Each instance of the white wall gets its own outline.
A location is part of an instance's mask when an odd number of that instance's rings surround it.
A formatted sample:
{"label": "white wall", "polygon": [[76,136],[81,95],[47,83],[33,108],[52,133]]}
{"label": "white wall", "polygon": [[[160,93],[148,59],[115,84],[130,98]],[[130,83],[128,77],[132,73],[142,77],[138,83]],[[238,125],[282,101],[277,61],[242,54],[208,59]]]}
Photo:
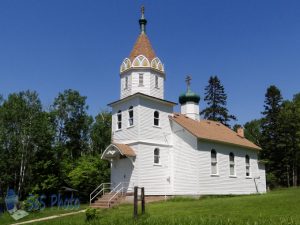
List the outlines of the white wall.
{"label": "white wall", "polygon": [[[161,74],[153,70],[148,68],[143,68],[145,69],[132,69],[125,73],[120,76],[120,97],[121,99],[138,92],[162,99],[164,98],[164,76]],[[139,74],[143,74],[143,86],[139,85]],[[155,78],[156,74],[158,77],[158,87],[159,88],[155,87]],[[129,88],[125,89],[125,84],[126,76],[128,76],[128,87]]]}
{"label": "white wall", "polygon": [[[193,195],[198,194],[202,195],[213,194],[245,194],[256,193],[256,189],[253,177],[262,176],[262,172],[259,171],[257,160],[257,152],[255,151],[230,145],[204,141],[198,141],[197,138],[192,135],[174,122],[172,124],[174,135],[173,141],[174,155],[173,167],[174,191],[174,195],[184,195],[189,194]],[[211,176],[211,149],[217,150],[218,170],[218,176]],[[232,152],[235,154],[235,161],[236,177],[230,177],[229,172],[229,153]],[[246,178],[245,156],[247,153],[250,157],[251,178]],[[261,180],[261,186],[259,187],[259,191],[264,192],[264,188],[263,180]]]}
{"label": "white wall", "polygon": [[[170,147],[152,144],[138,144],[139,152],[136,159],[136,165],[135,167],[138,171],[138,185],[141,187],[145,187],[145,195],[170,195],[171,193],[170,177],[169,156]],[[160,153],[160,164],[154,164],[154,149],[159,147]]]}

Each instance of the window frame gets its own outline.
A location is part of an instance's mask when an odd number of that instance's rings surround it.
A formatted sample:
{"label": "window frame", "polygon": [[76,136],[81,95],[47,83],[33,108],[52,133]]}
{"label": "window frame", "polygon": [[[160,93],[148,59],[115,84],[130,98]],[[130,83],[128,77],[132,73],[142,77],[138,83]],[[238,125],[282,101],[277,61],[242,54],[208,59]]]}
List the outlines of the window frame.
{"label": "window frame", "polygon": [[[210,153],[211,159],[211,174],[212,176],[217,175],[218,175],[218,164],[217,155],[217,151],[214,149],[212,149]],[[213,167],[215,167],[215,174],[213,171]],[[214,161],[213,158],[213,153],[215,157],[214,156]]]}
{"label": "window frame", "polygon": [[128,88],[129,79],[128,76],[125,76],[125,85],[124,89],[127,90]]}
{"label": "window frame", "polygon": [[155,88],[159,88],[159,79],[158,75],[155,75]]}
{"label": "window frame", "polygon": [[[157,127],[161,126],[160,125],[160,114],[158,110],[155,110],[153,114],[153,125]],[[158,116],[154,115],[157,113]],[[158,122],[157,123],[157,124],[154,123]]]}
{"label": "window frame", "polygon": [[134,126],[134,113],[133,106],[130,106],[128,110],[128,127],[130,127]]}
{"label": "window frame", "polygon": [[250,156],[247,154],[245,157],[245,165],[246,173],[246,177],[251,177],[251,172],[250,168],[251,168],[250,160]]}
{"label": "window frame", "polygon": [[[229,157],[229,176],[232,177],[236,177],[235,164],[235,156],[233,152],[230,152]],[[230,172],[232,172],[231,168],[233,168],[233,174]]]}
{"label": "window frame", "polygon": [[121,130],[122,128],[122,112],[120,109],[117,113],[117,129],[115,130]]}
{"label": "window frame", "polygon": [[139,86],[144,86],[144,74],[143,73],[139,73]]}
{"label": "window frame", "polygon": [[160,149],[159,148],[155,148],[153,152],[153,156],[154,156],[153,160],[153,164],[156,165],[161,165],[160,158]]}

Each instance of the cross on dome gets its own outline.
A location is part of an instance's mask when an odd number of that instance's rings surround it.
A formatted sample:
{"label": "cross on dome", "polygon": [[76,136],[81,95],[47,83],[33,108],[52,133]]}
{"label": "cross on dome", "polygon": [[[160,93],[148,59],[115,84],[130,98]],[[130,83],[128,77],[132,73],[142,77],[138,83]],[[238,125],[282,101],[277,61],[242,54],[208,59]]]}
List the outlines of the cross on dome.
{"label": "cross on dome", "polygon": [[190,90],[190,86],[192,78],[190,75],[187,75],[185,80],[187,85],[187,90]]}

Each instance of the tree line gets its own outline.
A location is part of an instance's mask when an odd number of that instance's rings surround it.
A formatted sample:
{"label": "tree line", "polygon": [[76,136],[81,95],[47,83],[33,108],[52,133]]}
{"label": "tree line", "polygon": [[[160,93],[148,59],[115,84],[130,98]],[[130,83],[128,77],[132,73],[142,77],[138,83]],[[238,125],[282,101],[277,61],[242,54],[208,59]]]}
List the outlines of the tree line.
{"label": "tree line", "polygon": [[[281,187],[299,186],[300,166],[300,93],[294,95],[293,100],[284,100],[279,89],[272,84],[266,91],[264,105],[264,110],[261,118],[255,119],[244,124],[245,132],[245,137],[263,149],[259,153],[259,158],[261,162],[265,163],[267,175],[267,184],[269,188]],[[211,76],[205,89],[205,96],[204,100],[208,105],[200,114],[206,119],[217,121],[229,127],[229,122],[237,120],[235,116],[230,114],[227,108],[227,95],[224,88],[220,80],[217,76]],[[232,129],[236,131],[241,125],[235,124]]]}
{"label": "tree line", "polygon": [[86,103],[86,97],[80,95],[79,91],[69,90],[59,93],[48,110],[44,109],[37,93],[33,91],[24,91],[17,93],[12,93],[5,99],[1,96],[0,105],[0,195],[3,196],[9,188],[13,188],[18,194],[19,198],[24,199],[30,193],[47,194],[45,195],[56,194],[63,187],[71,187],[78,190],[83,200],[86,200],[92,190],[101,183],[108,181],[110,172],[108,162],[101,159],[101,153],[111,141],[111,112],[103,110],[94,118],[87,113],[88,107]]}

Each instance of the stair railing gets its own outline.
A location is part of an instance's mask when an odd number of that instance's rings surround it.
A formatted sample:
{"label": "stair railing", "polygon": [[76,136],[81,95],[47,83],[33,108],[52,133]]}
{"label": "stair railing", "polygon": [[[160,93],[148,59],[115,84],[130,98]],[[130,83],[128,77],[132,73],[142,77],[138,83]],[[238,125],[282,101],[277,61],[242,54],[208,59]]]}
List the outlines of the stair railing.
{"label": "stair railing", "polygon": [[[90,206],[92,202],[97,196],[98,196],[102,193],[103,196],[105,194],[105,190],[110,190],[111,188],[111,183],[101,183],[94,191],[90,193]],[[109,187],[106,186],[109,185]]]}
{"label": "stair railing", "polygon": [[[128,188],[129,190],[129,186],[131,182],[121,182],[109,193],[114,193],[110,199],[109,199],[107,203],[108,203],[108,207],[110,207],[110,204],[113,199],[121,192],[121,194],[123,197],[125,193],[126,195]],[[127,187],[123,185],[128,184],[128,186]],[[122,190],[126,189],[125,190],[125,191]]]}

